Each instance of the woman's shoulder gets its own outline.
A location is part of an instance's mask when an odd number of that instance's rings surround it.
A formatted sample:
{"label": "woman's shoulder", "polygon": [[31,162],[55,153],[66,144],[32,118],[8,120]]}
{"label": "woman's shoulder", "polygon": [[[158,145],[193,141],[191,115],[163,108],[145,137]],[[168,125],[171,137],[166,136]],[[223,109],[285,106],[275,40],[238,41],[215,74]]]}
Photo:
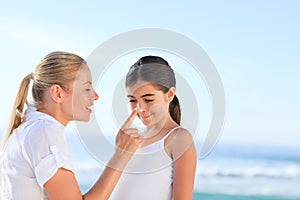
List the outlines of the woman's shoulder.
{"label": "woman's shoulder", "polygon": [[64,127],[63,127],[58,123],[52,120],[41,118],[43,119],[31,120],[27,121],[23,130],[26,134],[25,136],[25,140],[30,143],[31,140],[31,142],[36,141],[42,141],[50,137],[52,138],[59,137],[64,133]]}
{"label": "woman's shoulder", "polygon": [[[51,121],[40,119],[39,120],[28,123],[24,130],[23,131],[22,135],[23,133],[22,147],[26,153],[31,158],[35,158],[39,156],[40,155],[48,155],[50,151],[49,147],[53,146],[56,146],[63,150],[66,148],[66,144],[64,132],[64,129],[56,123]],[[38,151],[38,155],[34,154]]]}

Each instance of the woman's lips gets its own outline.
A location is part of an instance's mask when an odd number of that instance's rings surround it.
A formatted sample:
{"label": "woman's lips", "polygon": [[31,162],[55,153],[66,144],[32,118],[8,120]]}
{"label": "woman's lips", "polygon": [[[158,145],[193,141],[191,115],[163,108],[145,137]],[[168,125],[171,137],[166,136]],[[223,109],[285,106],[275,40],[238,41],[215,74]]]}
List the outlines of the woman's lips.
{"label": "woman's lips", "polygon": [[87,110],[92,111],[92,109],[93,105],[89,106],[86,107]]}

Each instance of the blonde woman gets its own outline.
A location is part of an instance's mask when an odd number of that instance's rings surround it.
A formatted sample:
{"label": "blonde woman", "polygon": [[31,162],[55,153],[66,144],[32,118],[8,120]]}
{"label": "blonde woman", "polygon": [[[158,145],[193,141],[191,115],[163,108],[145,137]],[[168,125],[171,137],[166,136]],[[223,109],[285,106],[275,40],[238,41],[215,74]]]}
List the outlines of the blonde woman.
{"label": "blonde woman", "polygon": [[[122,173],[120,170],[124,168],[141,141],[136,129],[129,128],[136,114],[134,110],[119,132],[116,141],[117,148],[108,165],[96,183],[86,194],[82,195],[75,177],[68,153],[64,131],[65,126],[72,120],[84,121],[88,121],[91,113],[91,107],[94,101],[99,98],[92,86],[91,74],[86,62],[80,57],[74,54],[65,52],[54,52],[45,56],[36,67],[34,74],[27,75],[22,81],[14,104],[7,134],[4,138],[2,153],[0,163],[0,200],[6,200],[10,199],[17,200],[22,199],[39,200],[43,199],[58,200],[75,200],[84,199],[89,200],[98,199],[108,199]],[[32,94],[34,101],[34,105],[27,108],[27,94],[29,86],[32,80]]]}

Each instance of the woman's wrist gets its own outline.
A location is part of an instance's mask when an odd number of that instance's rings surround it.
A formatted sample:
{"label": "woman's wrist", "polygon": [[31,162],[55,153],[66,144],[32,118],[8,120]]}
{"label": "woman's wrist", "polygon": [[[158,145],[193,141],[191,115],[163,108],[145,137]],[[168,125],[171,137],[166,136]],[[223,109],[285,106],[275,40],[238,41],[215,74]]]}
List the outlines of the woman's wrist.
{"label": "woman's wrist", "polygon": [[126,166],[131,158],[132,158],[133,154],[133,153],[118,149],[117,148],[114,154],[111,158],[107,166],[114,169],[119,171],[123,171]]}

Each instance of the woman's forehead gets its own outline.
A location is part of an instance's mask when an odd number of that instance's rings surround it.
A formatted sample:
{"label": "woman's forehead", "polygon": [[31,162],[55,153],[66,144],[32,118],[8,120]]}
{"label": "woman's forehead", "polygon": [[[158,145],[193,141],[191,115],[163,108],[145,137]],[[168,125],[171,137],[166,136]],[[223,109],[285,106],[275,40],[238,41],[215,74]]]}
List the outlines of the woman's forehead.
{"label": "woman's forehead", "polygon": [[85,82],[84,83],[88,81],[91,82],[92,82],[92,80],[91,73],[89,68],[86,64],[82,64],[79,69],[77,73],[77,75],[76,80],[81,81]]}

